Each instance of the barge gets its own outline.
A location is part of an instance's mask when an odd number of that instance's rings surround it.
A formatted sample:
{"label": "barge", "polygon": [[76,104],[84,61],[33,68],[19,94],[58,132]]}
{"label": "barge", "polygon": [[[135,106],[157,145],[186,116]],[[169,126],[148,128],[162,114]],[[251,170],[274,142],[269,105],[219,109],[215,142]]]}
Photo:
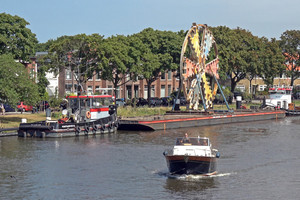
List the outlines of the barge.
{"label": "barge", "polygon": [[150,131],[171,129],[178,128],[198,127],[202,126],[223,124],[243,122],[247,122],[267,120],[281,119],[286,116],[286,112],[283,110],[274,110],[268,111],[264,110],[260,111],[250,110],[241,110],[241,111],[221,113],[216,112],[212,113],[192,112],[176,112],[176,111],[168,113],[165,115],[146,117],[125,118],[119,119],[119,130],[146,130]]}

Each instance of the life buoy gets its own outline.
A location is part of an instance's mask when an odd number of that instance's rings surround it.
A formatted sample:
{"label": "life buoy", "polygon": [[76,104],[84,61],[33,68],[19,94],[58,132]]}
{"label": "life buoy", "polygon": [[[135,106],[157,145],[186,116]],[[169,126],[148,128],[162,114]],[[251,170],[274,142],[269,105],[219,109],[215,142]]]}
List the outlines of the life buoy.
{"label": "life buoy", "polygon": [[86,118],[90,119],[91,118],[91,114],[90,111],[87,111],[86,114]]}

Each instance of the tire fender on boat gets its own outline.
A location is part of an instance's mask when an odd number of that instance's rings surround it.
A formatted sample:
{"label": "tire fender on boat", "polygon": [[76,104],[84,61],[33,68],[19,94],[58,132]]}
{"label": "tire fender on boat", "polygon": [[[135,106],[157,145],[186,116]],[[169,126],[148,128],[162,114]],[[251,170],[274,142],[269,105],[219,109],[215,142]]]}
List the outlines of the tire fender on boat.
{"label": "tire fender on boat", "polygon": [[119,126],[119,122],[118,121],[114,121],[114,126],[117,127]]}
{"label": "tire fender on boat", "polygon": [[93,131],[95,131],[95,133],[98,129],[98,126],[94,124],[93,127]]}
{"label": "tire fender on boat", "polygon": [[76,135],[78,135],[79,134],[81,130],[80,126],[76,126],[75,131]]}
{"label": "tire fender on boat", "polygon": [[101,124],[100,128],[103,132],[105,129],[105,125]]}
{"label": "tire fender on boat", "polygon": [[90,130],[90,127],[89,126],[85,126],[85,131],[87,134]]}

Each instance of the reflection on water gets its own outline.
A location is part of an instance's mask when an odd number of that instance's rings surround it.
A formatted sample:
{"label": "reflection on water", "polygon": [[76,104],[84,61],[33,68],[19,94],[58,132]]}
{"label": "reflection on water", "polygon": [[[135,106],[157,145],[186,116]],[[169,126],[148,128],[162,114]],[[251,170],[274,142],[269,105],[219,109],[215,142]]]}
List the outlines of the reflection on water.
{"label": "reflection on water", "polygon": [[205,190],[209,188],[211,188],[215,187],[218,182],[214,178],[210,177],[182,177],[178,178],[167,178],[166,181],[165,188],[172,191],[177,192],[197,192]]}

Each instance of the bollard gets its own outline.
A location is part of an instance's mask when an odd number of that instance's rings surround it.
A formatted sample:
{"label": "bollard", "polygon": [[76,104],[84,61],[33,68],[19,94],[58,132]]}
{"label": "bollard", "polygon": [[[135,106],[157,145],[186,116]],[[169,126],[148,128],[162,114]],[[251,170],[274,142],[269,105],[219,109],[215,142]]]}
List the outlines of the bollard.
{"label": "bollard", "polygon": [[180,99],[177,99],[175,103],[175,109],[173,110],[179,111],[180,109]]}
{"label": "bollard", "polygon": [[241,109],[242,97],[240,96],[236,96],[236,109]]}

